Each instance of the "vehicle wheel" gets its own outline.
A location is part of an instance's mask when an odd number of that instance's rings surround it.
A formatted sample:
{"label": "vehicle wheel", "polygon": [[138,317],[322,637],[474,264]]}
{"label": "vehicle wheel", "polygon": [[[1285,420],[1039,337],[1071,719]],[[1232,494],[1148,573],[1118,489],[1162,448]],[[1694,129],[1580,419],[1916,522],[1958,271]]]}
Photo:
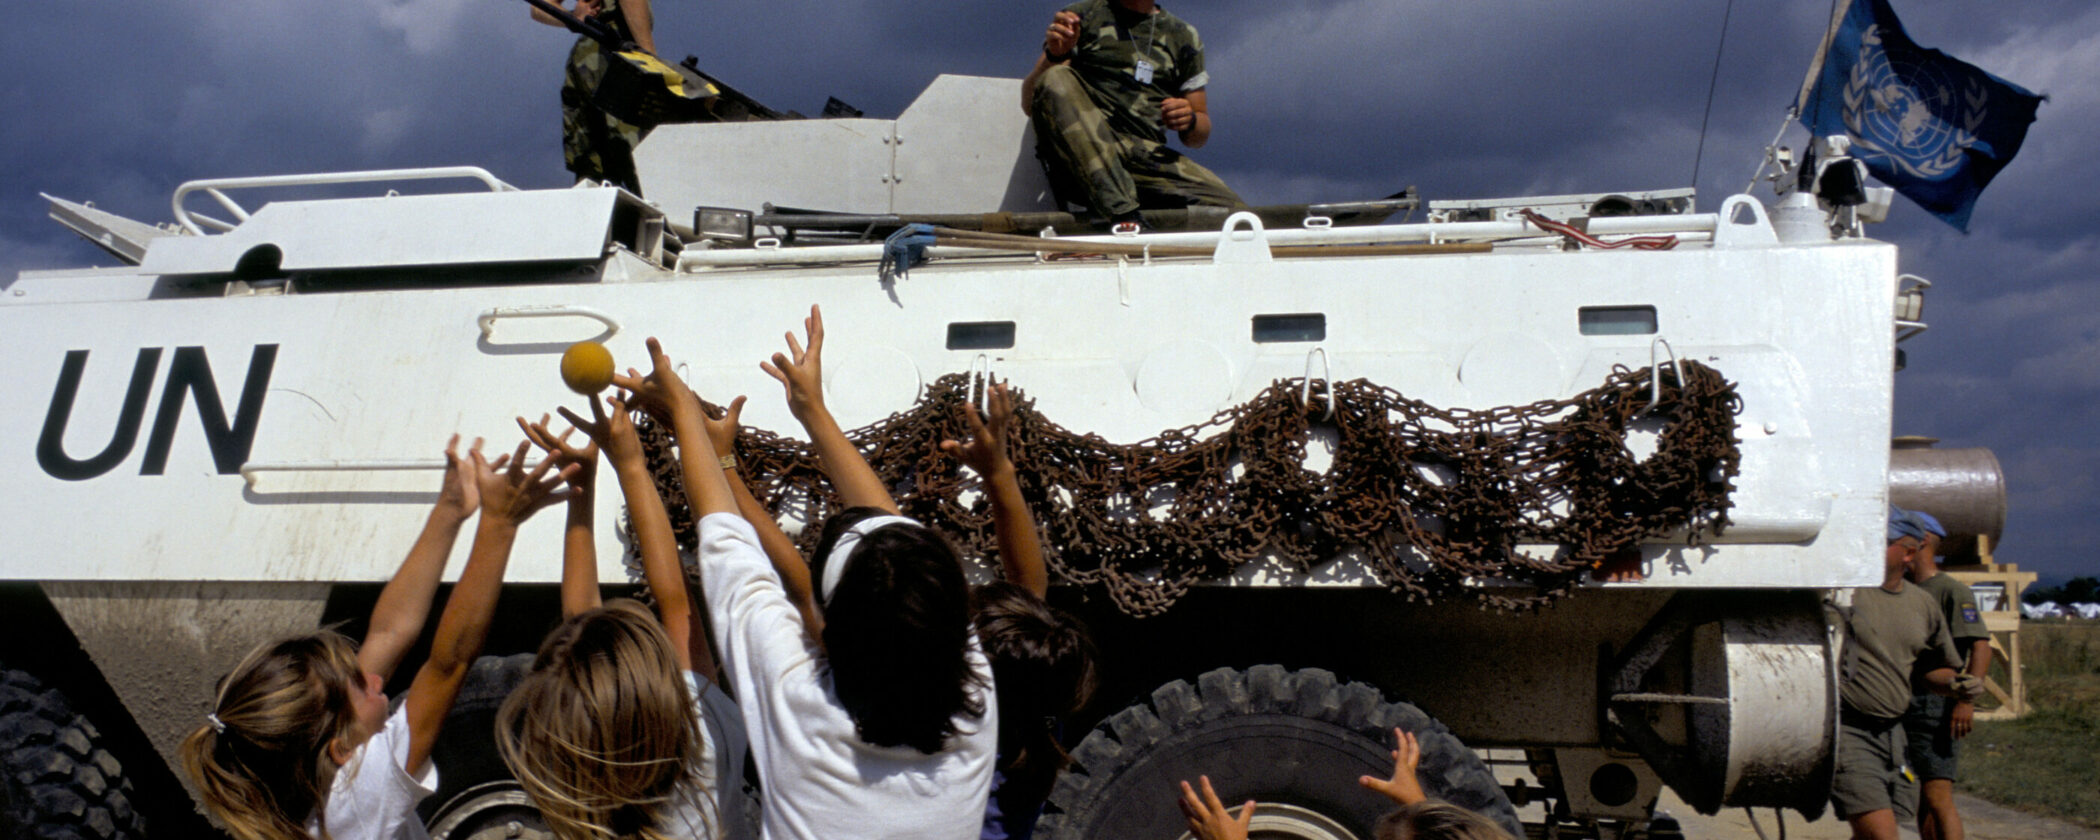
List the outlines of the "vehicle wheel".
{"label": "vehicle wheel", "polygon": [[542,817],[517,782],[507,780],[481,784],[448,799],[427,825],[432,840],[556,840],[556,836],[546,825]]}
{"label": "vehicle wheel", "polygon": [[1073,752],[1074,761],[1054,787],[1037,834],[1047,840],[1082,840],[1099,837],[1172,839],[1184,836],[1187,827],[1175,803],[1181,781],[1208,775],[1226,803],[1258,801],[1253,836],[1310,840],[1369,840],[1374,823],[1394,807],[1388,799],[1357,784],[1361,775],[1390,775],[1392,730],[1397,726],[1415,734],[1423,750],[1418,775],[1426,793],[1488,816],[1516,836],[1524,836],[1512,805],[1483,762],[1444,727],[1410,704],[1390,702],[1374,686],[1340,682],[1332,673],[1317,669],[1289,671],[1273,664],[1245,670],[1220,669],[1201,675],[1194,685],[1178,680],[1155,691],[1148,702],[1126,708],[1101,723]]}
{"label": "vehicle wheel", "polygon": [[10,838],[143,838],[143,820],[131,803],[132,789],[120,763],[100,744],[101,735],[89,720],[75,712],[62,694],[26,672],[0,669],[0,777],[0,834]]}

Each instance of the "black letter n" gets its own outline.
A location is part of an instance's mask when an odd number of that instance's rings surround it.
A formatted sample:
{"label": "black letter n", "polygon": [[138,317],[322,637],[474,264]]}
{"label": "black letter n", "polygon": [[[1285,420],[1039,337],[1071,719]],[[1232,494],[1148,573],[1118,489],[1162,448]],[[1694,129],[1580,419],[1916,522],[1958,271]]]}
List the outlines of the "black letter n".
{"label": "black letter n", "polygon": [[234,419],[229,424],[203,346],[177,347],[143,459],[141,475],[163,475],[186,395],[194,393],[200,420],[219,475],[237,473],[250,455],[278,344],[255,346]]}

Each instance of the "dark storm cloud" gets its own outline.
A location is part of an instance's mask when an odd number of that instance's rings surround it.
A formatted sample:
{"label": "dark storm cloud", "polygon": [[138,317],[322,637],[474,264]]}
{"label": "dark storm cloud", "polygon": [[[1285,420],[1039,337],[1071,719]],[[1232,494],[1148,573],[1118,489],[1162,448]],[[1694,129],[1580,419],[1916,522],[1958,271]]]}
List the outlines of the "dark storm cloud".
{"label": "dark storm cloud", "polygon": [[[335,3],[229,0],[209,4],[81,0],[0,27],[0,144],[0,274],[108,261],[45,218],[37,190],[83,200],[148,222],[169,219],[168,195],[187,178],[475,163],[522,187],[562,186],[556,92],[569,35],[530,21],[519,0],[357,0]],[[1414,183],[1431,199],[1690,186],[1726,0],[1604,2],[1356,0],[1181,0],[1170,7],[1199,27],[1208,46],[1217,134],[1197,156],[1258,202],[1374,197]],[[1899,198],[1894,220],[1869,232],[1903,247],[1902,269],[1931,278],[1930,332],[1906,344],[1911,366],[1899,378],[1896,430],[1995,449],[2010,475],[2013,511],[2000,557],[2055,576],[2094,572],[2082,547],[2100,466],[2100,295],[2093,137],[2099,131],[2100,9],[2085,1],[1896,0],[1912,36],[2051,96],[2018,159],[1982,196],[1972,236],[1960,236]],[[656,0],[659,49],[671,58],[697,54],[704,68],[774,107],[816,113],[834,95],[878,116],[895,116],[938,72],[1017,76],[1028,70],[1049,15],[1062,3],[779,0],[745,4]],[[1828,0],[1734,5],[1697,182],[1705,209],[1743,188],[1800,84],[1830,11]]]}

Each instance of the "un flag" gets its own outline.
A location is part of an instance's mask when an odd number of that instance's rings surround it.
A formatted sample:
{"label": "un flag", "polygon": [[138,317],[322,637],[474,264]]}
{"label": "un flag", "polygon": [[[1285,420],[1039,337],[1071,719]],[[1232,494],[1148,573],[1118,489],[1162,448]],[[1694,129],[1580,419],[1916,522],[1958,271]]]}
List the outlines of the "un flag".
{"label": "un flag", "polygon": [[1887,0],[1853,0],[1835,31],[1817,82],[1802,113],[1802,122],[1817,135],[1850,135],[1854,155],[1865,163],[1870,173],[1964,233],[1977,195],[2016,156],[2043,97],[1935,49],[1921,48],[1908,37]]}

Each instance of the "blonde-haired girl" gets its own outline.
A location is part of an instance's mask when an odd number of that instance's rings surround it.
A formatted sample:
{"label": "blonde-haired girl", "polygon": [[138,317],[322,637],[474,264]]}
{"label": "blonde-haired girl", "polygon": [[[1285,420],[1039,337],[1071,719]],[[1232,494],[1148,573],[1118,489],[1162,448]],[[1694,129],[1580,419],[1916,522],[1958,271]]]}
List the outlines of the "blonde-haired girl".
{"label": "blonde-haired girl", "polygon": [[[208,717],[181,746],[184,768],[212,816],[239,840],[281,840],[303,836],[341,840],[427,837],[414,806],[437,787],[430,750],[487,633],[517,527],[540,508],[562,498],[553,492],[575,469],[548,476],[553,458],[528,473],[521,464],[528,445],[491,463],[483,459],[478,439],[464,460],[456,453],[456,434],[446,449],[447,467],[439,499],[401,567],[380,593],[363,647],[330,630],[263,644],[247,655],[221,682]],[[481,515],[469,557],[436,628],[429,657],[418,670],[399,709],[390,714],[382,688],[421,633],[441,576],[461,526],[479,508]]]}
{"label": "blonde-haired girl", "polygon": [[[701,621],[694,613],[667,512],[650,473],[625,400],[611,398],[609,414],[592,397],[590,422],[562,409],[562,413],[594,442],[581,449],[548,432],[545,423],[522,424],[531,438],[552,455],[587,465],[574,483],[580,495],[572,500],[561,584],[565,622],[546,638],[528,674],[499,710],[496,741],[504,759],[556,834],[564,838],[750,838],[753,821],[739,784],[746,750],[742,716],[715,682],[717,669]],[[631,599],[600,604],[590,518],[596,458],[601,447],[611,461],[627,502],[647,583],[657,604],[657,615]],[[706,508],[705,495],[695,494],[698,507]]]}

